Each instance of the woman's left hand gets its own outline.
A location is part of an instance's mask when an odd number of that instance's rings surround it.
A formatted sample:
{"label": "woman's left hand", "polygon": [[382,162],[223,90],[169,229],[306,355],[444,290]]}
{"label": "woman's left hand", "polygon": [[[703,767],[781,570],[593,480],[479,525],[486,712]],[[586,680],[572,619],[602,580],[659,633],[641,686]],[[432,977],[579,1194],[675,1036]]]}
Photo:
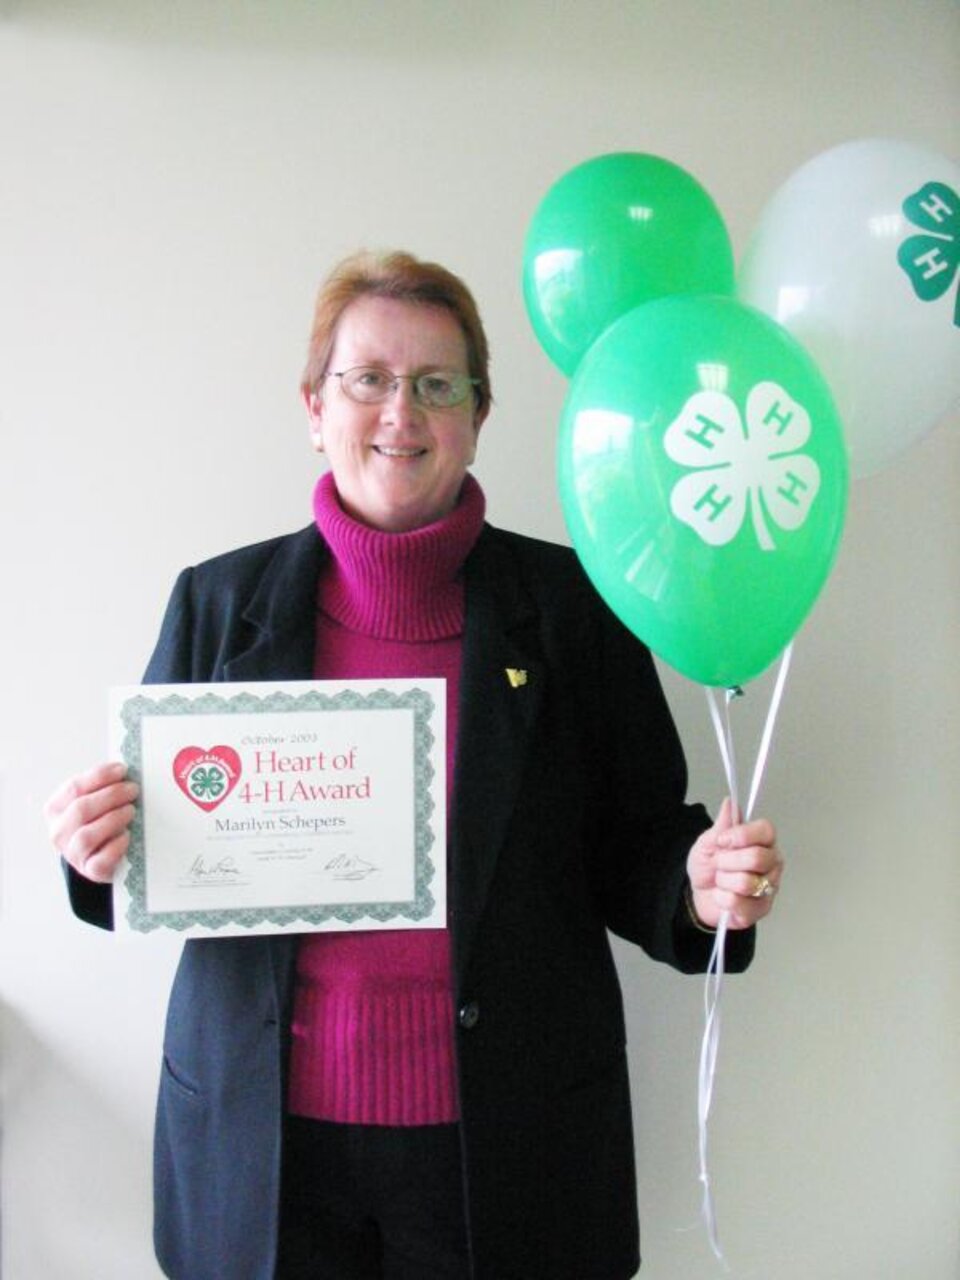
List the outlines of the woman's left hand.
{"label": "woman's left hand", "polygon": [[713,827],[701,835],[691,849],[687,862],[687,870],[692,888],[693,905],[700,922],[715,929],[725,911],[730,913],[729,928],[746,929],[771,912],[785,866],[777,845],[775,827],[766,819],[754,819],[745,823],[735,822],[732,802],[727,798]]}

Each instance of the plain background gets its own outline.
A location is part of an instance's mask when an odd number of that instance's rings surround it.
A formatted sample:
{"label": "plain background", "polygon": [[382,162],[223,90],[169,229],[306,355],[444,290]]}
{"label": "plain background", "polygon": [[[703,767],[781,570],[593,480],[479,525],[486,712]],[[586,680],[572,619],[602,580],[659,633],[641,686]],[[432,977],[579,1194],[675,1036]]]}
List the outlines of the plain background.
{"label": "plain background", "polygon": [[[491,335],[496,402],[476,464],[494,523],[565,541],[554,481],[553,441],[566,384],[537,346],[523,311],[518,279],[526,223],[548,186],[574,163],[608,150],[654,151],[690,169],[720,204],[739,255],[774,189],[809,157],[852,137],[897,137],[960,154],[960,9],[954,0],[641,0],[628,3],[254,0],[9,0],[0,6],[0,510],[3,548],[0,968],[2,1026],[2,1259],[4,1280],[144,1280],[157,1274],[150,1246],[150,1134],[163,1010],[177,943],[166,939],[118,940],[72,920],[41,822],[42,800],[68,774],[104,756],[106,687],[139,680],[176,570],[218,551],[306,524],[316,468],[297,391],[315,285],[334,259],[359,246],[404,246],[448,264],[474,286]],[[957,1280],[960,1140],[960,616],[960,420],[955,413],[879,475],[854,485],[840,562],[800,637],[761,808],[777,818],[791,869],[752,972],[728,985],[711,1152],[721,1232],[734,1277],[783,1280]],[[711,1280],[720,1275],[699,1220],[695,1115],[702,986],[619,948],[631,1033],[646,1280]],[[693,793],[715,805],[724,785],[702,691],[667,671],[664,680],[689,752]],[[750,759],[768,691],[761,679],[736,708],[742,759]]]}

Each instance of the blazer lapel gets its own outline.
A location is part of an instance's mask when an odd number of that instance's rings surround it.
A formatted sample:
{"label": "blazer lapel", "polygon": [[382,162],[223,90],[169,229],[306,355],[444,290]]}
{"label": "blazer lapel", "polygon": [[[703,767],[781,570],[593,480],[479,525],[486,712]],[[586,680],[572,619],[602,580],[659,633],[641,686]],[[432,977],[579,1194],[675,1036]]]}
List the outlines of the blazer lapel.
{"label": "blazer lapel", "polygon": [[512,552],[496,531],[487,527],[466,564],[466,619],[460,691],[455,793],[450,830],[449,915],[453,939],[454,971],[462,976],[521,783],[529,741],[544,692],[545,668],[540,654],[537,607],[523,589]]}
{"label": "blazer lapel", "polygon": [[313,678],[317,579],[328,550],[313,524],[282,541],[261,579],[243,617],[257,629],[250,647],[232,656],[224,665],[225,679],[236,681],[277,680],[308,680]]}
{"label": "blazer lapel", "polygon": [[[224,664],[224,679],[234,681],[287,680],[308,680],[313,678],[317,579],[327,552],[314,524],[281,541],[244,613],[245,620],[255,628],[251,645],[230,657]],[[299,939],[297,935],[279,934],[256,939],[263,947],[275,992],[281,1028],[289,1028],[295,958]]]}

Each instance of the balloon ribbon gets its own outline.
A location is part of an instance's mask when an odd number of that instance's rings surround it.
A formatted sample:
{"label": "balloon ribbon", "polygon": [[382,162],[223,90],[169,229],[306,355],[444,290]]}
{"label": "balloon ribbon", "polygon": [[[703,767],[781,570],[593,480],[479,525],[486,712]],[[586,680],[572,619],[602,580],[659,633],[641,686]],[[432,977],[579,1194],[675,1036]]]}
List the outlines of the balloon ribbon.
{"label": "balloon ribbon", "polygon": [[[700,1179],[703,1189],[702,1214],[713,1252],[725,1268],[729,1268],[719,1243],[716,1213],[708,1167],[708,1123],[712,1105],[720,1038],[722,989],[724,976],[725,944],[730,918],[729,912],[724,912],[717,927],[712,954],[707,968],[704,991],[705,1022],[699,1062],[698,1105]],[[737,765],[730,711],[732,702],[743,695],[743,690],[737,687],[726,690],[722,715],[718,702],[717,689],[706,687],[706,694],[728,785],[734,823],[741,821]],[[754,768],[747,804],[742,820],[748,821],[752,815],[768,760],[774,730],[792,657],[793,645],[791,641],[782,655]]]}

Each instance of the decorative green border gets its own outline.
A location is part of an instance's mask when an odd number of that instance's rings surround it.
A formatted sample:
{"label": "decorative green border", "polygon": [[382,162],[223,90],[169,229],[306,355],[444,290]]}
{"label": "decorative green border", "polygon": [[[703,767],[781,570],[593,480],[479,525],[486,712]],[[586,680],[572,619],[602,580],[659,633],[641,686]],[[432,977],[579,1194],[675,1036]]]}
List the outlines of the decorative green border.
{"label": "decorative green border", "polygon": [[436,708],[433,699],[423,689],[413,688],[398,694],[381,688],[365,695],[349,689],[330,696],[315,689],[296,695],[277,691],[261,697],[245,692],[228,697],[208,692],[192,697],[174,694],[154,699],[142,694],[124,701],[118,714],[125,730],[120,750],[131,780],[142,783],[142,721],[148,716],[205,715],[410,709],[414,712],[414,769],[415,897],[409,901],[385,903],[347,903],[307,906],[196,910],[179,912],[151,912],[147,910],[143,811],[150,798],[142,793],[130,830],[129,867],[125,888],[130,897],[126,918],[131,929],[145,933],[161,927],[181,931],[195,925],[213,929],[234,925],[247,929],[266,924],[283,927],[299,923],[317,925],[333,919],[352,925],[365,918],[383,925],[399,917],[414,922],[429,918],[436,904],[428,887],[436,872],[430,853],[435,840],[430,820],[435,806],[429,792],[434,774],[429,755],[435,739],[429,723]]}

